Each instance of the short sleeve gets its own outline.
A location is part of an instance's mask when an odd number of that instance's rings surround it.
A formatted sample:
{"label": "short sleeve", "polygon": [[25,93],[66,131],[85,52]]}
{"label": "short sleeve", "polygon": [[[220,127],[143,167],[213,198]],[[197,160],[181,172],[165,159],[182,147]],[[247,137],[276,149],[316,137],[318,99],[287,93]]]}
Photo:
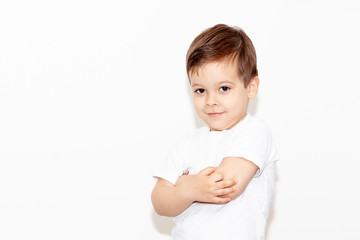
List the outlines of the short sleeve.
{"label": "short sleeve", "polygon": [[246,159],[252,162],[260,168],[255,175],[255,177],[260,176],[265,167],[270,163],[278,160],[277,150],[271,135],[271,132],[268,126],[263,123],[259,121],[260,122],[256,122],[250,123],[234,131],[228,146],[225,151],[225,157],[241,157]]}
{"label": "short sleeve", "polygon": [[153,177],[157,179],[158,178],[162,178],[166,180],[175,185],[176,181],[177,181],[178,177],[182,175],[183,167],[182,169],[181,155],[180,155],[182,151],[181,150],[182,146],[181,142],[177,142],[179,143],[174,144],[169,153],[166,159],[159,168],[154,171],[153,173]]}

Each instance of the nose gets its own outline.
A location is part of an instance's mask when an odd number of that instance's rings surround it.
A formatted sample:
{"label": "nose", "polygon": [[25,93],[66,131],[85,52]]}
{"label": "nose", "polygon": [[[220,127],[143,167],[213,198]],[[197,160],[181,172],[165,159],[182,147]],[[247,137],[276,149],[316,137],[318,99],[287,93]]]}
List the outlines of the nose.
{"label": "nose", "polygon": [[207,96],[206,101],[206,105],[210,106],[214,105],[218,105],[218,99],[216,95],[217,94],[212,93],[208,93]]}

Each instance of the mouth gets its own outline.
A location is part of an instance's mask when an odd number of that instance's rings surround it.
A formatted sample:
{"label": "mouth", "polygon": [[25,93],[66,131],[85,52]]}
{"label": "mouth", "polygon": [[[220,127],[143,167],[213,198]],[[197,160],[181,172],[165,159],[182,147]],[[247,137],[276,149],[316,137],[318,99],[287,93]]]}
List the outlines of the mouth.
{"label": "mouth", "polygon": [[207,113],[208,116],[213,117],[217,117],[221,116],[224,112],[214,112],[212,113]]}

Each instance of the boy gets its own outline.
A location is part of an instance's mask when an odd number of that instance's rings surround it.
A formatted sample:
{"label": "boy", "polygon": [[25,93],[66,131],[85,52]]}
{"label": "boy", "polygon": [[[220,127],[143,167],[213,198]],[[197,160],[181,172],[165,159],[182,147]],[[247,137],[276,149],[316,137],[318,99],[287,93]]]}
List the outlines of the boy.
{"label": "boy", "polygon": [[275,163],[278,159],[277,152],[269,129],[263,122],[247,113],[248,101],[256,96],[258,91],[259,81],[257,70],[255,50],[251,41],[241,29],[235,28],[220,24],[206,30],[194,39],[187,53],[187,72],[193,95],[193,101],[197,113],[207,126],[198,129],[177,144],[172,151],[167,162],[161,170],[155,175],[158,179],[152,193],[152,201],[154,208],[159,215],[174,217],[175,226],[172,232],[173,239],[201,240],[219,239],[256,240],[264,238],[267,217],[274,192],[275,172]]}

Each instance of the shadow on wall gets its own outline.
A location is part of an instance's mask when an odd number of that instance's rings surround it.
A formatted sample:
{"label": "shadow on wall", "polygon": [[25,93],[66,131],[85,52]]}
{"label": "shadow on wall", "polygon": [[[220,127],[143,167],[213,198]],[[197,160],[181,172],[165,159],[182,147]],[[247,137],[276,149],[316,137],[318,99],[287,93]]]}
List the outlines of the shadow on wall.
{"label": "shadow on wall", "polygon": [[171,231],[172,229],[175,225],[172,218],[170,217],[166,217],[160,216],[155,213],[155,211],[152,211],[152,218],[155,228],[159,233],[167,235],[171,235]]}
{"label": "shadow on wall", "polygon": [[255,98],[250,100],[248,106],[248,113],[250,113],[252,115],[256,115],[258,103],[259,103],[259,96],[255,97]]}

